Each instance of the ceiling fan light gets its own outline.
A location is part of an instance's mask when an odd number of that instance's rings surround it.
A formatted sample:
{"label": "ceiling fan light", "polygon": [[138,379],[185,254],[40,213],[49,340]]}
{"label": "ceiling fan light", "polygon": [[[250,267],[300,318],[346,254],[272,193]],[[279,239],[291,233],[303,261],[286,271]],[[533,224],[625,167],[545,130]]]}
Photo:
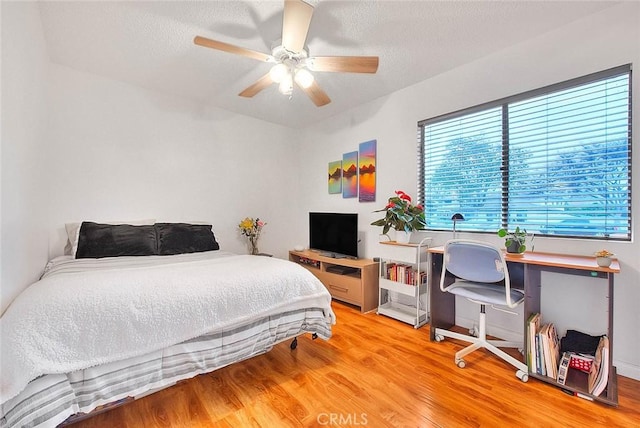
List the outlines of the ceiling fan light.
{"label": "ceiling fan light", "polygon": [[300,69],[296,71],[295,78],[296,83],[302,87],[302,88],[306,89],[310,87],[314,81],[314,77],[308,70],[304,69]]}
{"label": "ceiling fan light", "polygon": [[282,79],[279,85],[279,90],[282,94],[287,95],[291,95],[291,94],[293,90],[293,80],[291,75],[287,73],[286,73],[284,77]]}
{"label": "ceiling fan light", "polygon": [[272,67],[270,71],[269,70],[269,74],[272,80],[276,83],[281,83],[283,79],[288,73],[288,68],[283,63],[279,63]]}

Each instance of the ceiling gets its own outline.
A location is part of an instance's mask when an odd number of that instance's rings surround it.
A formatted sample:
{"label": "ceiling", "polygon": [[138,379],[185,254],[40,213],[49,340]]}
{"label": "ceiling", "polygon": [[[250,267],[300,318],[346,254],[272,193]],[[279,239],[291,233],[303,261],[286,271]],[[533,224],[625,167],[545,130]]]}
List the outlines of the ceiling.
{"label": "ceiling", "polygon": [[275,84],[251,98],[238,97],[238,93],[269,71],[270,65],[248,58],[194,45],[193,38],[198,35],[269,54],[271,45],[281,37],[283,1],[104,1],[40,2],[40,8],[47,48],[52,62],[68,67],[118,80],[152,90],[183,97],[241,114],[296,128],[304,127],[531,38],[616,4],[610,1],[349,1],[315,0],[316,5],[307,40],[310,56],[380,56],[377,74],[315,73],[316,80],[333,102],[318,109],[297,87],[291,99],[279,93]]}

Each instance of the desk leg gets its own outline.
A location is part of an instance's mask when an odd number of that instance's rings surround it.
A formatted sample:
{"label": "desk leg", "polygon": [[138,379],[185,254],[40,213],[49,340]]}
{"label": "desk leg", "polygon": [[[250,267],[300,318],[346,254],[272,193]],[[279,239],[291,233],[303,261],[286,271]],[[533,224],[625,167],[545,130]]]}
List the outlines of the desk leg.
{"label": "desk leg", "polygon": [[524,283],[523,285],[525,294],[524,309],[524,328],[525,336],[526,338],[527,326],[527,321],[530,316],[535,313],[541,313],[541,270],[534,265],[525,264],[523,265],[524,271]]}
{"label": "desk leg", "polygon": [[[436,328],[448,329],[455,325],[455,295],[446,292],[442,292],[440,288],[440,279],[442,270],[443,254],[431,253],[431,275],[429,283],[430,291],[430,340],[435,342],[435,334]],[[451,278],[447,285],[454,281]]]}

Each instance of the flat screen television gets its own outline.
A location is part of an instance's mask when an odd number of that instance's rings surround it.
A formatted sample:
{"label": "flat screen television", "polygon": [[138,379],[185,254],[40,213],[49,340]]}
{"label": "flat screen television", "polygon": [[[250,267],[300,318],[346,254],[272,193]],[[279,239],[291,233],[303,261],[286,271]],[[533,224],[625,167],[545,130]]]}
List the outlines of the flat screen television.
{"label": "flat screen television", "polygon": [[354,258],[358,257],[358,213],[337,213],[309,212],[309,245],[310,249],[318,251],[323,255],[331,257],[342,258],[347,257]]}

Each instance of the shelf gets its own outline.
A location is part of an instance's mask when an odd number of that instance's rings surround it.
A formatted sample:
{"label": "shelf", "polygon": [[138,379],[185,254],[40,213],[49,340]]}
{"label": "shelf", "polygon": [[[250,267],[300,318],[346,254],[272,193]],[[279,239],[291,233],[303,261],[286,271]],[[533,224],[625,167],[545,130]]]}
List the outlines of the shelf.
{"label": "shelf", "polygon": [[423,310],[418,310],[412,307],[391,302],[388,302],[378,307],[378,314],[385,315],[412,325],[417,328],[417,327],[421,326],[427,322],[427,312]]}
{"label": "shelf", "polygon": [[574,369],[569,371],[569,374],[565,385],[560,384],[553,378],[535,373],[529,373],[529,376],[562,389],[578,394],[582,394],[583,398],[605,403],[609,405],[618,406],[618,401],[611,397],[617,397],[617,377],[616,368],[612,366],[612,372],[609,377],[607,387],[600,396],[595,396],[588,393],[587,383],[588,381],[588,374]]}
{"label": "shelf", "polygon": [[419,291],[419,287],[414,285],[402,283],[386,279],[381,277],[379,280],[379,286],[384,289],[402,294],[413,297],[416,297],[416,293]]}
{"label": "shelf", "polygon": [[428,311],[416,309],[428,306],[427,302],[428,284],[428,262],[427,245],[432,239],[428,237],[423,239],[418,243],[397,243],[393,241],[382,241],[380,262],[378,314],[385,315],[409,324],[417,328],[425,324],[428,320]]}

